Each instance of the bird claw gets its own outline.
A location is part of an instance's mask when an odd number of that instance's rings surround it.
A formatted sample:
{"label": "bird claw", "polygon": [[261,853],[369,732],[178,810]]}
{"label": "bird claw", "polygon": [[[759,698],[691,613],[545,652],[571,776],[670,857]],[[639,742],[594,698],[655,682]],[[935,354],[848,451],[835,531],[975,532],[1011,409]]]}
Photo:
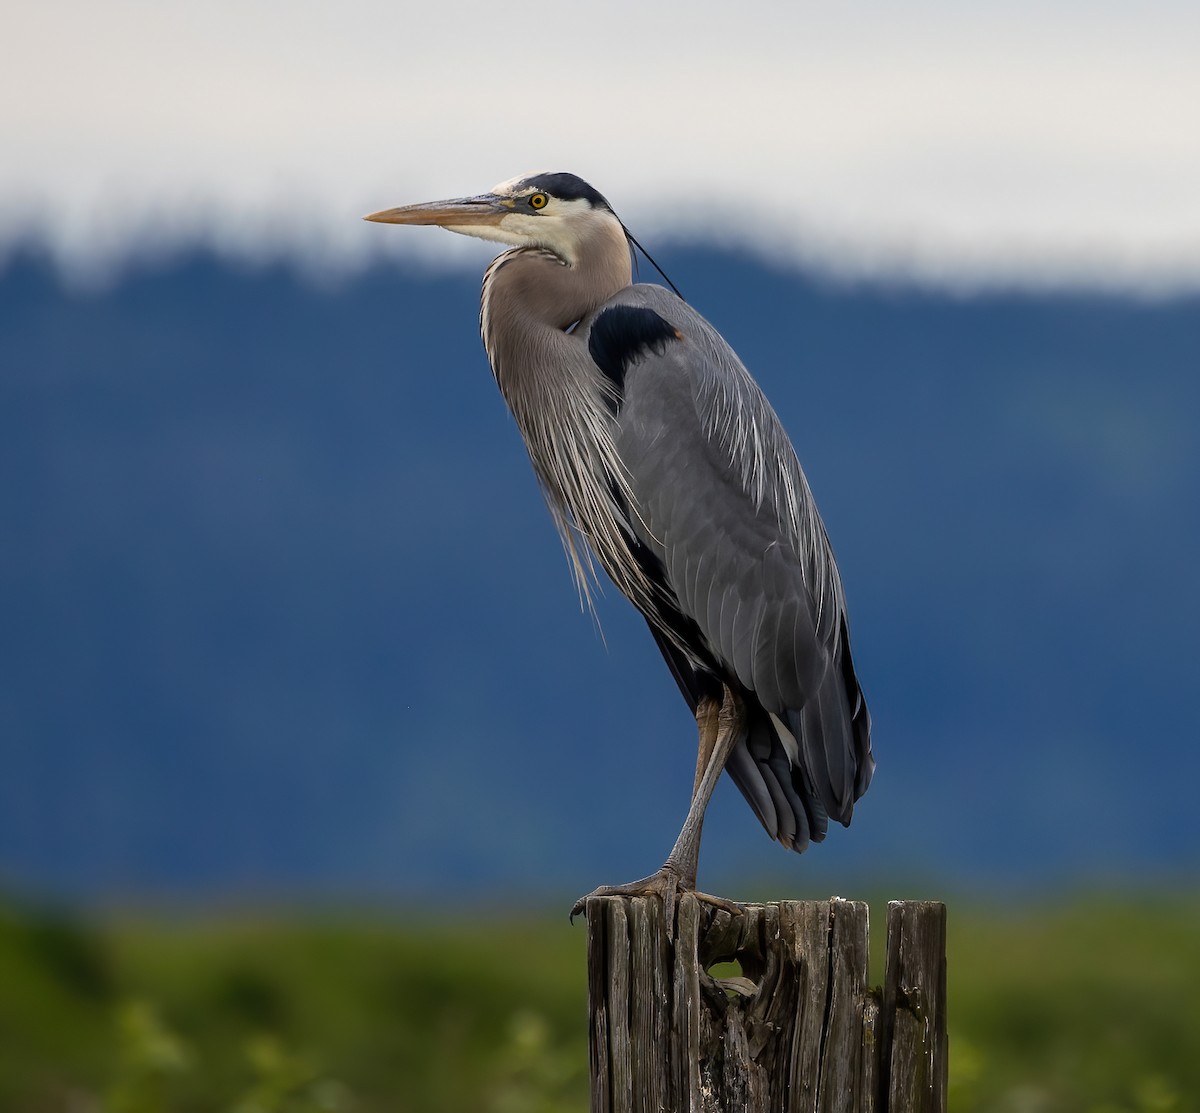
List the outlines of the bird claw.
{"label": "bird claw", "polygon": [[738,903],[725,898],[705,893],[698,890],[692,890],[692,894],[697,900],[705,903],[734,915],[740,914],[743,910],[743,906]]}
{"label": "bird claw", "polygon": [[693,893],[698,899],[729,909],[737,909],[730,902],[695,891],[694,882],[688,884],[673,866],[667,864],[654,874],[640,880],[621,885],[603,885],[578,900],[571,909],[570,920],[573,924],[575,916],[585,914],[587,901],[593,898],[620,896],[658,896],[662,899],[664,920],[668,939],[674,938],[675,913],[680,893]]}

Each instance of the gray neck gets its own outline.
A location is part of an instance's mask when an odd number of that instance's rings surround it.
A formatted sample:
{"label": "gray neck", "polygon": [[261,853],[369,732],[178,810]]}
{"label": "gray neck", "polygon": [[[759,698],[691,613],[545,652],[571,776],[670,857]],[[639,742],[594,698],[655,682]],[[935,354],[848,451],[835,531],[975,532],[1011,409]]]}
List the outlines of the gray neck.
{"label": "gray neck", "polygon": [[535,247],[518,247],[499,256],[486,271],[482,291],[480,324],[482,339],[502,391],[511,404],[527,377],[554,373],[555,363],[569,346],[564,332],[631,283],[631,261],[623,229],[615,219],[596,225],[584,241],[577,245],[574,262],[569,262],[550,251]]}
{"label": "gray neck", "polygon": [[622,228],[613,220],[611,232],[602,231],[582,246],[577,258],[587,262],[570,265],[552,253],[535,248],[517,248],[498,257],[488,269],[483,284],[480,323],[482,337],[495,377],[523,436],[532,463],[573,567],[582,596],[590,598],[591,560],[576,540],[580,534],[620,589],[635,597],[646,589],[644,576],[628,548],[626,510],[634,501],[612,437],[612,412],[608,404],[610,386],[589,356],[585,343],[567,330],[631,283],[631,263]]}

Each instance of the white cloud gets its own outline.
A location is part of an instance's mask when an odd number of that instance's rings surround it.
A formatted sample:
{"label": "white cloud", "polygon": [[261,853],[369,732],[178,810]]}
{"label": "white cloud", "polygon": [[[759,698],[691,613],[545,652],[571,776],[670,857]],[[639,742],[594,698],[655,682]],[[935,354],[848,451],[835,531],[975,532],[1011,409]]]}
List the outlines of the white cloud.
{"label": "white cloud", "polygon": [[989,7],[938,2],[761,5],[615,3],[592,5],[478,2],[416,6],[349,0],[338,5],[221,0],[184,5],[118,0],[99,5],[49,0],[7,14],[0,66],[0,242],[31,224],[44,229],[61,255],[83,269],[120,253],[144,231],[178,241],[205,231],[233,252],[294,251],[321,266],[347,266],[388,240],[453,254],[449,237],[399,236],[358,223],[360,213],[410,200],[470,192],[529,168],[573,169],[596,184],[645,238],[697,232],[848,270],[912,270],[940,277],[1062,279],[1158,286],[1200,285],[1200,142],[1194,120],[1200,92],[1200,7],[1164,0],[1135,5],[1017,2]]}

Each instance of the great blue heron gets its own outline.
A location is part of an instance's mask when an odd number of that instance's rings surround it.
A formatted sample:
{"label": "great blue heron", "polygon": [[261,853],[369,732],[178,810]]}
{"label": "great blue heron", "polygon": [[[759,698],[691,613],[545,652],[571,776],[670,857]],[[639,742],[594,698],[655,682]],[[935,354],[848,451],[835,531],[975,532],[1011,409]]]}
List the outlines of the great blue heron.
{"label": "great blue heron", "polygon": [[388,209],[365,219],[391,224],[428,225],[511,245],[487,267],[482,286],[480,332],[495,377],[516,421],[582,592],[588,595],[593,558],[641,612],[699,726],[699,749],[690,807],[678,839],[660,871],[628,885],[600,887],[594,895],[661,893],[669,926],[678,891],[695,889],[703,814],[722,769],[726,769],[772,838],[798,852],[825,837],[829,817],[846,825],[873,772],[868,711],[852,662],[843,588],[828,539],[797,457],[773,409],[736,355],[712,326],[677,295],[657,285],[632,284],[632,239],[604,196],[572,173],[542,173],[511,180],[482,195]]}

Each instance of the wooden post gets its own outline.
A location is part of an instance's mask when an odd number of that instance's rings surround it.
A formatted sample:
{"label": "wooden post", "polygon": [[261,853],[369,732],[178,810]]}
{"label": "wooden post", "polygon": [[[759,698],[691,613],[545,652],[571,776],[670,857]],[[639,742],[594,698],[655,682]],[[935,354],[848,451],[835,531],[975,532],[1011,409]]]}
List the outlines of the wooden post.
{"label": "wooden post", "polygon": [[[888,907],[886,975],[882,989],[868,987],[868,905],[839,899],[742,905],[735,915],[684,895],[679,902],[673,939],[668,939],[659,898],[592,897],[587,904],[591,1113],[945,1113],[947,1068],[945,944],[945,906],[935,902],[892,902]],[[709,969],[732,961],[741,971],[715,978]]]}

